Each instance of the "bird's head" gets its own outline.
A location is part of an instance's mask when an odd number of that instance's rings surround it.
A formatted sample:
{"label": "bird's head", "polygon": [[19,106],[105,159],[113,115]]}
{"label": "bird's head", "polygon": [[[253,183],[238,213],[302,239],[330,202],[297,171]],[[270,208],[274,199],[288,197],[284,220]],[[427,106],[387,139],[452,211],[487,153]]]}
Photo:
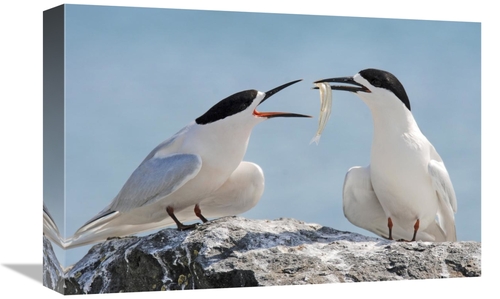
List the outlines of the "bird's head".
{"label": "bird's head", "polygon": [[363,70],[351,77],[341,77],[318,80],[313,83],[341,83],[347,85],[330,85],[332,90],[340,90],[354,92],[370,107],[397,107],[404,105],[410,112],[411,110],[410,101],[402,84],[394,75],[386,71],[371,68]]}
{"label": "bird's head", "polygon": [[249,122],[256,123],[266,119],[280,117],[311,117],[311,116],[300,114],[284,112],[263,112],[257,111],[257,107],[276,93],[285,88],[302,80],[296,80],[277,87],[266,92],[263,92],[255,90],[247,90],[239,92],[225,98],[216,104],[201,116],[196,119],[196,123],[199,125],[204,125],[214,123],[223,120],[228,120],[233,119],[242,123]]}

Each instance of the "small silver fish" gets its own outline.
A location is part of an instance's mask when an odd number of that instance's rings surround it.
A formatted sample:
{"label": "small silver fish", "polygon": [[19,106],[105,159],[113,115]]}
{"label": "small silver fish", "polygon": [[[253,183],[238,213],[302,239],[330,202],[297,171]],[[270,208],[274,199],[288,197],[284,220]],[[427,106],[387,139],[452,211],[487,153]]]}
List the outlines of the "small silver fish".
{"label": "small silver fish", "polygon": [[320,94],[320,103],[321,103],[320,107],[319,126],[316,134],[311,141],[310,144],[314,142],[318,145],[321,135],[322,131],[323,131],[330,116],[332,103],[332,92],[329,83],[314,83],[319,88]]}

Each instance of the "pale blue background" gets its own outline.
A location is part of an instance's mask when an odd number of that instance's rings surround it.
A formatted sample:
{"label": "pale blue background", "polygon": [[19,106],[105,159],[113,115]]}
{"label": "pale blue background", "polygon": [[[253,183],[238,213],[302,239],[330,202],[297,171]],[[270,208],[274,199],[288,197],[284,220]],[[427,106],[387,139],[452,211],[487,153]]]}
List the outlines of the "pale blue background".
{"label": "pale blue background", "polygon": [[[313,115],[315,119],[273,119],[258,125],[253,132],[245,159],[257,163],[263,168],[266,179],[266,189],[258,206],[241,216],[262,219],[288,217],[367,235],[374,235],[353,225],[343,216],[341,194],[345,172],[352,166],[369,164],[372,124],[370,112],[359,98],[347,92],[334,92],[332,114],[318,146],[308,144],[318,127],[319,93],[311,89],[312,81],[323,78],[353,75],[361,69],[373,67],[390,71],[402,81],[411,101],[413,113],[421,129],[441,154],[454,184],[458,199],[456,219],[458,239],[481,241],[481,158],[480,23],[376,19],[253,13],[221,12],[69,5],[66,10],[66,236],[70,235],[111,201],[128,177],[150,150],[226,96],[244,89],[267,90],[300,77],[305,80],[282,91],[260,107],[261,111],[288,111]],[[67,251],[65,266],[75,262],[89,250],[88,246]],[[53,215],[60,226],[64,226],[61,215]]]}

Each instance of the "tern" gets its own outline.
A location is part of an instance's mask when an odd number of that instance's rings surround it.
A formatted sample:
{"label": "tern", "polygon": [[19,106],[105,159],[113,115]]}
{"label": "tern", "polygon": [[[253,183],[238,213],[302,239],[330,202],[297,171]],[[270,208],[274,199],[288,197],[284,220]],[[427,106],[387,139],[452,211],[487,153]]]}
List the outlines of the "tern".
{"label": "tern", "polygon": [[450,177],[440,156],[434,147],[420,130],[412,114],[409,98],[402,84],[394,75],[386,71],[375,69],[365,69],[351,77],[342,77],[319,80],[314,83],[343,83],[339,85],[330,85],[331,89],[353,92],[369,107],[372,115],[374,129],[369,167],[353,167],[346,173],[343,189],[343,206],[344,214],[351,223],[388,239],[414,240],[433,241],[456,241],[456,232],[454,214],[457,210],[457,200]]}
{"label": "tern", "polygon": [[111,203],[76,231],[74,235],[65,242],[64,249],[102,241],[110,237],[120,237],[176,224],[179,230],[189,229],[198,224],[185,225],[181,222],[199,219],[206,223],[208,217],[220,217],[240,214],[254,207],[260,199],[264,189],[264,177],[262,169],[254,163],[243,161],[253,127],[267,119],[281,117],[312,117],[307,115],[281,112],[259,112],[256,107],[281,90],[300,81],[300,79],[282,85],[266,92],[247,90],[236,93],[222,100],[171,137],[152,150],[134,171]]}

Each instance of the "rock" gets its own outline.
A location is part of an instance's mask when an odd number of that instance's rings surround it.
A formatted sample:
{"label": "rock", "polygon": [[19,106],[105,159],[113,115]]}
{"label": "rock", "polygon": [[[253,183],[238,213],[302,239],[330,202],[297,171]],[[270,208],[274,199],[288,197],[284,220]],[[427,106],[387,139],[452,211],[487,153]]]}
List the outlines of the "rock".
{"label": "rock", "polygon": [[251,220],[239,217],[225,217],[200,225],[191,231],[178,231],[174,229],[166,229],[144,237],[127,237],[110,239],[91,248],[89,252],[64,275],[65,294],[125,292],[262,286],[312,284],[371,281],[465,277],[481,276],[481,244],[477,242],[449,242],[441,243],[419,242],[397,242],[374,238],[290,219],[264,220]]}
{"label": "rock", "polygon": [[64,280],[63,275],[64,273],[59,262],[58,261],[51,244],[44,234],[43,239],[43,254],[44,252],[43,261],[43,273],[42,275],[43,285],[53,290],[63,293]]}

